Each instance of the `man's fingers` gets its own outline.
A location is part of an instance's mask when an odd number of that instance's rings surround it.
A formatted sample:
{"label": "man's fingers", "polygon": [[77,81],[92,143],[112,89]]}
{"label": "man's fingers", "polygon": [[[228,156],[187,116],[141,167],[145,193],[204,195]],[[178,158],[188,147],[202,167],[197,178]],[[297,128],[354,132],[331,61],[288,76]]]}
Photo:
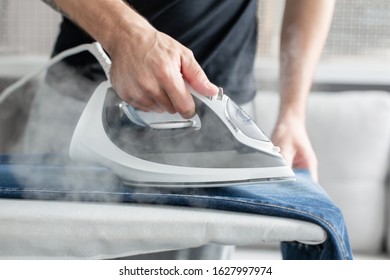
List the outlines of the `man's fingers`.
{"label": "man's fingers", "polygon": [[195,104],[191,94],[187,88],[183,79],[180,73],[176,72],[172,76],[170,81],[168,81],[164,84],[166,93],[167,93],[176,111],[184,118],[192,118],[195,114]]}
{"label": "man's fingers", "polygon": [[[159,108],[163,110],[171,113],[175,113],[176,111],[174,106],[171,101],[171,100],[165,90],[162,88],[160,86],[157,82],[153,83],[150,82],[145,85],[141,86],[141,90],[142,94],[146,95],[153,100],[155,104],[157,104]],[[152,109],[156,107],[151,108]],[[158,112],[161,110],[157,111]]]}
{"label": "man's fingers", "polygon": [[[180,71],[180,61],[178,57],[171,53],[171,59],[166,60],[166,58],[159,63],[154,63],[154,71],[157,84],[162,86],[165,96],[170,103],[174,110],[174,112],[178,112],[180,114],[185,118],[191,118],[195,113],[195,105],[193,99],[186,86],[182,75]],[[154,96],[155,100],[158,98]]]}
{"label": "man's fingers", "polygon": [[316,157],[315,154],[311,154],[310,153],[306,154],[297,154],[294,159],[293,163],[293,167],[296,168],[302,169],[306,169],[310,172],[312,179],[316,182],[318,182],[318,162]]}
{"label": "man's fingers", "polygon": [[[125,101],[125,99],[123,99],[126,103],[130,105],[136,109],[146,112],[152,111],[151,110],[150,104],[149,106],[145,106],[141,104],[136,102],[135,100],[128,96]],[[151,106],[157,106],[157,104],[155,104]],[[159,110],[161,110],[160,108]]]}
{"label": "man's fingers", "polygon": [[283,148],[284,147],[280,147],[281,149],[281,151],[280,152],[283,157],[288,165],[291,167],[293,166],[293,164],[294,152],[292,150]]}
{"label": "man's fingers", "polygon": [[167,111],[171,113],[175,113],[176,111],[164,89],[160,87],[157,81],[153,82],[154,79],[144,80],[146,79],[141,79],[137,82],[134,82],[135,86],[131,86],[130,84],[123,90],[117,91],[120,93],[120,97],[126,102],[136,108],[145,111],[153,111],[161,113]]}
{"label": "man's fingers", "polygon": [[205,73],[195,59],[192,52],[187,49],[184,53],[181,58],[181,67],[182,67],[181,71],[184,77],[193,88],[198,92],[203,95],[208,96],[212,96],[218,94],[218,87],[210,82],[207,77]]}

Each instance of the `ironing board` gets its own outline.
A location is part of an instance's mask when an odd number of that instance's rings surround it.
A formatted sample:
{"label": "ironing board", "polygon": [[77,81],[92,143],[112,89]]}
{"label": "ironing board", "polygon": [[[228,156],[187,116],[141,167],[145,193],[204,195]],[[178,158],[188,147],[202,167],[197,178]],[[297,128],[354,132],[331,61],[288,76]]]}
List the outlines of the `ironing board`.
{"label": "ironing board", "polygon": [[[219,188],[183,189],[137,188],[126,185],[110,171],[103,167],[84,165],[75,165],[63,157],[55,155],[0,156],[0,258],[7,259],[53,258],[58,259],[91,259],[112,258],[178,249],[192,248],[207,244],[240,245],[252,245],[264,242],[283,242],[285,249],[289,247],[310,248],[317,245],[318,255],[313,258],[324,259],[351,259],[352,256],[346,231],[341,213],[332,203],[320,187],[311,182],[307,172],[297,171],[297,181],[289,184],[277,183]],[[282,205],[283,197],[292,186],[297,199]],[[310,208],[320,210],[323,215],[318,216],[318,211],[311,216]],[[302,258],[309,257],[303,253]]]}

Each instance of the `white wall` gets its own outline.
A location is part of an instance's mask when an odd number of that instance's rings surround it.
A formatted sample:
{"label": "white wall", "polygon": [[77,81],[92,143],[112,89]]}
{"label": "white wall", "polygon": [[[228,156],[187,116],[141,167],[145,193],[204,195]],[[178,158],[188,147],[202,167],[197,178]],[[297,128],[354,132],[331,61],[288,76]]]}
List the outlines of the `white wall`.
{"label": "white wall", "polygon": [[0,0],[0,55],[12,55],[16,54],[31,55],[45,55],[49,54],[58,31],[58,26],[60,19],[60,15],[56,12],[52,10],[42,2],[38,0]]}

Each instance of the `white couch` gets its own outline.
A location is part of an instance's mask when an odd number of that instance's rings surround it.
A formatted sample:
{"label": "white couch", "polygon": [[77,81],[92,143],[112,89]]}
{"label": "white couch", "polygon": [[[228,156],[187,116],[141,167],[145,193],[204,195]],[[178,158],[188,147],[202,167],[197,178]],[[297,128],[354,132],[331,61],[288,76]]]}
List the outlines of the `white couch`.
{"label": "white couch", "polygon": [[[342,92],[312,93],[309,99],[307,111],[307,121],[308,131],[319,161],[319,181],[335,203],[343,212],[349,232],[353,252],[356,258],[390,258],[390,211],[389,181],[390,167],[390,92],[356,91],[354,92]],[[270,135],[276,119],[278,104],[278,94],[269,93],[259,93],[255,100],[255,107],[256,121],[266,134]],[[245,258],[245,253],[253,257],[256,251],[245,248],[238,248],[237,252],[241,258]],[[261,250],[256,249],[257,257],[261,258]],[[264,255],[265,259],[271,255]]]}

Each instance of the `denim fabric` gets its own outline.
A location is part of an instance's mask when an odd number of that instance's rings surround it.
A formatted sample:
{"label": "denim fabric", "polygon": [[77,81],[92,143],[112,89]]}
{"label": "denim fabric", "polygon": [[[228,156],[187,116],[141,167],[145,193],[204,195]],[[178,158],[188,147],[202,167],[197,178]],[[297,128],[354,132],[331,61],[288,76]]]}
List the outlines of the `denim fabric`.
{"label": "denim fabric", "polygon": [[289,182],[272,182],[264,184],[255,184],[244,186],[232,186],[220,188],[139,188],[126,185],[107,168],[94,166],[74,164],[64,157],[52,155],[6,156],[0,156],[0,198],[85,201],[104,202],[133,203],[162,204],[215,209],[283,217],[302,220],[316,223],[326,230],[328,237],[324,243],[317,245],[308,245],[295,242],[283,242],[281,246],[282,254],[284,259],[353,259],[347,231],[341,211],[334,204],[320,186],[312,181],[307,171],[303,170],[295,170],[298,180]]}

